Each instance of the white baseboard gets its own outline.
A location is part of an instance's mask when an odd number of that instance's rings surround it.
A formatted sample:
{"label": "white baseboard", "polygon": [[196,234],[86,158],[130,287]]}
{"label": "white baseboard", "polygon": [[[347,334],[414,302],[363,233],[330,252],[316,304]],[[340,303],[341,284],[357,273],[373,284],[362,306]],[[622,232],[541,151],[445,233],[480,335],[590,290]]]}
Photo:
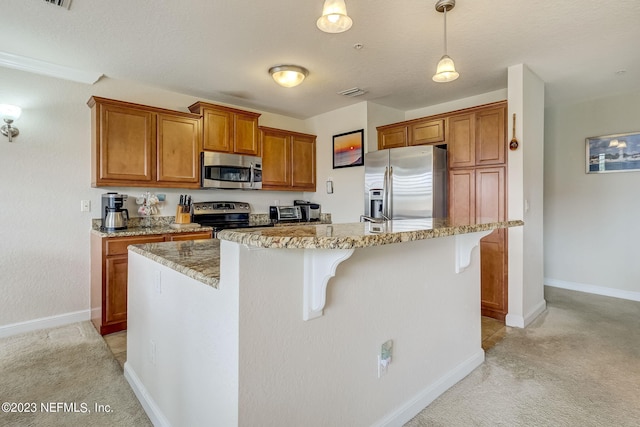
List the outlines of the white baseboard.
{"label": "white baseboard", "polygon": [[511,327],[524,328],[530,324],[536,318],[542,313],[546,310],[546,300],[543,299],[528,313],[524,316],[515,315],[511,314],[507,314],[505,320],[505,324]]}
{"label": "white baseboard", "polygon": [[634,301],[640,301],[640,292],[628,291],[600,286],[592,285],[560,280],[549,278],[545,278],[543,283],[547,286],[571,290],[604,296],[617,298]]}
{"label": "white baseboard", "polygon": [[31,331],[62,326],[68,324],[90,320],[91,318],[91,310],[90,309],[67,313],[59,315],[41,318],[23,322],[0,326],[0,338],[7,337]]}
{"label": "white baseboard", "polygon": [[476,354],[451,370],[434,383],[422,391],[412,399],[408,401],[403,405],[377,422],[372,425],[376,427],[401,427],[430,404],[438,397],[473,371],[484,362],[484,352],[481,348]]}
{"label": "white baseboard", "polygon": [[161,410],[142,383],[129,363],[125,361],[124,370],[124,375],[150,420],[155,427],[171,427],[169,420],[164,415]]}

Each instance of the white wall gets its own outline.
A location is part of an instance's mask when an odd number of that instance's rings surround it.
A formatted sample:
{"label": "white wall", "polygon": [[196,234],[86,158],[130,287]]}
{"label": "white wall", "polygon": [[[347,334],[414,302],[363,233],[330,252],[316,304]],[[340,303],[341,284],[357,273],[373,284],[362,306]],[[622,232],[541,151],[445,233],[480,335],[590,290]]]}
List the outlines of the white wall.
{"label": "white wall", "polygon": [[[15,124],[21,131],[12,144],[0,136],[0,279],[3,301],[0,311],[0,336],[34,328],[89,318],[90,261],[89,238],[91,219],[99,217],[100,195],[107,191],[117,191],[131,196],[127,206],[134,217],[136,212],[135,197],[148,188],[90,188],[90,110],[85,102],[93,95],[182,111],[199,99],[130,82],[104,78],[94,85],[86,85],[0,67],[0,103],[16,104],[23,108],[23,115]],[[303,195],[299,192],[197,191],[188,191],[196,201],[218,200],[249,201],[255,212],[268,212],[268,206],[278,199],[284,205]],[[262,125],[304,132],[311,132],[303,121],[264,112],[258,121]],[[186,191],[163,189],[148,189],[155,192],[167,194],[167,202],[161,206],[161,215],[174,215],[179,195]],[[92,212],[80,212],[80,200],[91,200]],[[36,321],[51,316],[55,318]]]}
{"label": "white wall", "polygon": [[[316,116],[307,120],[311,133],[317,135],[317,193],[304,193],[308,199],[321,204],[322,211],[332,213],[332,222],[357,222],[363,213],[364,166],[333,169],[333,135],[361,129],[365,129],[365,142],[368,138],[367,125],[367,111],[366,102],[356,104]],[[333,182],[334,194],[327,194],[325,184],[330,178]]]}
{"label": "white wall", "polygon": [[549,108],[545,112],[545,204],[544,259],[546,284],[640,301],[640,264],[637,260],[637,243],[640,239],[639,217],[640,213],[640,172],[585,174],[585,137],[640,131],[640,92],[635,92],[580,103]]}
{"label": "white wall", "polygon": [[508,255],[509,281],[507,326],[525,327],[546,308],[543,289],[543,214],[544,88],[544,82],[524,65],[520,64],[508,68],[508,140],[513,139],[512,124],[513,114],[516,114],[516,136],[519,141],[518,150],[508,150],[508,183],[507,187],[508,219],[524,219],[525,227],[509,230]]}
{"label": "white wall", "polygon": [[412,110],[406,112],[404,120],[411,120],[417,118],[425,117],[438,114],[445,113],[494,102],[502,101],[507,99],[507,88],[495,91],[460,99],[445,103],[434,105]]}

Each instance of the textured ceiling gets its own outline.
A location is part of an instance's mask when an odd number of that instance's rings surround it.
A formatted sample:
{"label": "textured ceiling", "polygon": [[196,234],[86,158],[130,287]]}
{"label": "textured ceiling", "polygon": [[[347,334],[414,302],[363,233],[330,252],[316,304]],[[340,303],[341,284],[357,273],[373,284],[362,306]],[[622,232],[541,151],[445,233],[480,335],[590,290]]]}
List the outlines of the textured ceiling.
{"label": "textured ceiling", "polygon": [[[448,54],[454,59],[461,78],[451,83],[435,83],[431,79],[443,50],[443,15],[435,10],[435,0],[346,0],[348,12],[354,22],[349,32],[328,35],[316,29],[315,22],[321,13],[323,0],[134,0],[73,0],[69,11],[40,0],[1,0],[0,52],[6,52],[78,69],[100,72],[111,78],[131,80],[206,99],[303,118],[366,100],[402,110],[410,110],[507,87],[507,67],[524,63],[546,83],[546,105],[578,101],[626,91],[640,90],[640,0],[457,0],[456,7],[447,14]],[[277,86],[266,72],[271,66],[286,62],[308,67],[310,75],[299,87],[288,89]],[[368,93],[355,99],[342,96],[336,92],[358,86]],[[354,49],[357,42],[364,48]]]}

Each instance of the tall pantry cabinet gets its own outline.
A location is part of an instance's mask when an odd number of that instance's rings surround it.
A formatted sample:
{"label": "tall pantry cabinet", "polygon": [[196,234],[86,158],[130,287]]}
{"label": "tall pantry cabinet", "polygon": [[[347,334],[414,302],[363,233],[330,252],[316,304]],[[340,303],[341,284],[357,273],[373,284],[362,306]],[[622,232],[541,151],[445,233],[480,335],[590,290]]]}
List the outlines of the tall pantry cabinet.
{"label": "tall pantry cabinet", "polygon": [[[402,147],[410,145],[439,145],[446,144],[449,170],[449,193],[448,210],[450,219],[456,224],[472,224],[481,222],[506,220],[507,185],[506,180],[507,156],[506,126],[507,102],[503,101],[447,113],[377,127],[378,135],[378,149]],[[481,240],[481,306],[483,315],[504,321],[508,310],[507,234],[504,228],[493,232]]]}
{"label": "tall pantry cabinet", "polygon": [[[447,145],[449,160],[449,215],[454,223],[465,224],[481,221],[506,221],[506,101],[464,111],[448,117],[448,126]],[[508,310],[507,234],[505,229],[498,229],[480,241],[481,271],[481,288],[482,314],[503,321]]]}

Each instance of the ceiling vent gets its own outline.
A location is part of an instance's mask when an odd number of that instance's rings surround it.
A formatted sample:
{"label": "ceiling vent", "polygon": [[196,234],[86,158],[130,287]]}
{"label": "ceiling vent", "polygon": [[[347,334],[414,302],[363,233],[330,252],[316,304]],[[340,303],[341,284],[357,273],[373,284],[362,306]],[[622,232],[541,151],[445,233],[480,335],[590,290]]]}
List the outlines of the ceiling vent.
{"label": "ceiling vent", "polygon": [[340,95],[351,97],[355,97],[360,96],[366,93],[366,91],[360,88],[356,87],[349,89],[338,92],[336,92]]}
{"label": "ceiling vent", "polygon": [[43,0],[46,2],[50,4],[62,7],[66,9],[69,9],[72,0]]}

